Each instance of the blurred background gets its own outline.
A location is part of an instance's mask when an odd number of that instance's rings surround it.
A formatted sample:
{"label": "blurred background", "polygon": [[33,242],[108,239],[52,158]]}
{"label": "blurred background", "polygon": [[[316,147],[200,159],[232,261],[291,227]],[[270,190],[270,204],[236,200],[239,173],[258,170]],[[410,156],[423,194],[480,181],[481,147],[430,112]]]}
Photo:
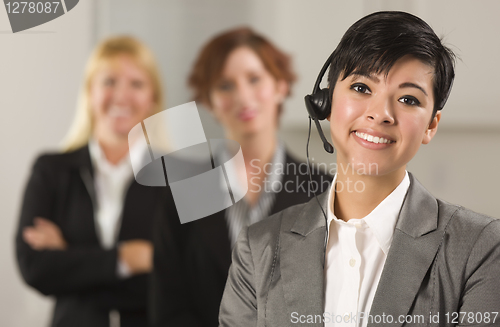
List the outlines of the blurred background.
{"label": "blurred background", "polygon": [[[0,9],[0,108],[2,116],[0,132],[1,157],[0,182],[0,326],[18,327],[47,325],[53,301],[28,288],[21,280],[15,263],[14,238],[24,187],[35,156],[42,151],[57,149],[72,120],[85,64],[91,50],[101,38],[115,34],[130,34],[143,40],[156,54],[165,84],[168,108],[191,101],[190,93],[186,86],[187,74],[197,52],[207,39],[226,28],[247,25],[262,33],[291,55],[299,78],[292,91],[293,95],[286,103],[280,133],[288,148],[300,159],[304,159],[308,123],[303,101],[304,95],[310,93],[319,70],[348,27],[364,15],[381,10],[401,10],[413,13],[427,21],[458,55],[454,87],[445,109],[437,135],[429,145],[423,146],[408,168],[435,196],[491,216],[500,217],[500,208],[497,204],[500,180],[500,106],[496,97],[500,92],[500,67],[497,63],[500,57],[500,19],[500,2],[493,0],[470,1],[466,0],[356,0],[344,1],[322,0],[254,0],[250,1],[218,0],[81,0],[74,9],[57,19],[26,31],[12,34],[5,10]],[[313,129],[310,153],[314,162],[335,162],[335,157],[323,151],[317,132]],[[198,104],[207,137],[222,137],[221,128]]]}

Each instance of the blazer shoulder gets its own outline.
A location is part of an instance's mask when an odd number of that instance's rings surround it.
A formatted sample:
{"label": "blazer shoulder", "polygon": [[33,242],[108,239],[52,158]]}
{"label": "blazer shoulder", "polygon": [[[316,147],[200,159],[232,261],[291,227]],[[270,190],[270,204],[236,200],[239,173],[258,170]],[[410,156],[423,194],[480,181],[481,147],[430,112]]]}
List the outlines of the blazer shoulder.
{"label": "blazer shoulder", "polygon": [[465,288],[472,289],[474,285],[480,285],[486,280],[498,286],[499,279],[495,277],[497,281],[493,281],[492,272],[500,270],[500,220],[483,214],[478,213],[463,207],[448,204],[438,199],[439,205],[454,209],[454,211],[446,228],[443,237],[442,249],[443,257],[446,262],[446,267],[453,267],[452,270],[463,272],[463,277],[467,282]]}
{"label": "blazer shoulder", "polygon": [[37,156],[34,162],[33,169],[49,169],[51,168],[55,170],[70,166],[80,165],[90,159],[90,156],[88,151],[88,147],[86,145],[78,149],[68,152],[47,151],[42,153]]}
{"label": "blazer shoulder", "polygon": [[500,220],[474,211],[461,206],[448,203],[442,200],[437,199],[439,210],[441,212],[440,217],[445,217],[447,212],[451,216],[448,222],[444,227],[444,233],[447,235],[445,243],[454,248],[461,248],[464,253],[472,251],[472,249],[479,246],[484,249],[500,246]]}
{"label": "blazer shoulder", "polygon": [[460,224],[464,230],[481,230],[491,223],[497,224],[500,220],[496,218],[476,212],[472,210],[466,208],[459,205],[449,203],[443,200],[437,199],[438,207],[441,212],[450,212],[452,216],[451,217],[449,224]]}

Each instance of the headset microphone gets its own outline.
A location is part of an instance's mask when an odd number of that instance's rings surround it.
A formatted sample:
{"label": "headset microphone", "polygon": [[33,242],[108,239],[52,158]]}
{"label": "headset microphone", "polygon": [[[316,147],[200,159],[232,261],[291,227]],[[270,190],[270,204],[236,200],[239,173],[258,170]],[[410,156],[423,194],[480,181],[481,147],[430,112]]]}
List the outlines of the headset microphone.
{"label": "headset microphone", "polygon": [[310,118],[314,120],[316,126],[321,139],[323,142],[324,148],[327,152],[332,153],[334,152],[334,149],[332,145],[327,141],[325,136],[319,123],[319,119],[313,109],[315,105],[313,101],[315,100],[312,95],[306,95],[305,98],[306,107],[308,111]]}
{"label": "headset microphone", "polygon": [[323,66],[316,80],[313,90],[312,94],[306,95],[304,99],[309,116],[314,121],[321,139],[323,142],[324,148],[327,152],[331,153],[335,152],[333,146],[327,141],[318,120],[322,120],[327,119],[331,112],[331,108],[330,93],[328,88],[320,89],[320,84],[323,77],[330,63],[333,56],[333,52],[327,60]]}

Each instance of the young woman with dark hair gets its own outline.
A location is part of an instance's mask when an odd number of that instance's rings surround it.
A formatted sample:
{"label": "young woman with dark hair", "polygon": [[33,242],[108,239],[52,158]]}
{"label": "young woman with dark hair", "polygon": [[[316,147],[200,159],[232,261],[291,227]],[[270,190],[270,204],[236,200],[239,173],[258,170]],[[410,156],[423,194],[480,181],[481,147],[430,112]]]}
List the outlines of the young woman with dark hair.
{"label": "young woman with dark hair", "polygon": [[436,134],[444,105],[451,89],[454,76],[454,56],[422,19],[404,12],[377,12],[362,18],[348,29],[331,57],[329,81],[329,105],[310,108],[327,111],[325,116],[330,122],[330,132],[336,152],[337,173],[329,190],[305,204],[290,207],[265,220],[243,229],[234,248],[231,267],[220,310],[220,326],[346,326],[355,327],[378,326],[495,326],[499,324],[498,311],[500,304],[500,221],[438,199],[431,195],[405,167],[423,144],[428,144]]}

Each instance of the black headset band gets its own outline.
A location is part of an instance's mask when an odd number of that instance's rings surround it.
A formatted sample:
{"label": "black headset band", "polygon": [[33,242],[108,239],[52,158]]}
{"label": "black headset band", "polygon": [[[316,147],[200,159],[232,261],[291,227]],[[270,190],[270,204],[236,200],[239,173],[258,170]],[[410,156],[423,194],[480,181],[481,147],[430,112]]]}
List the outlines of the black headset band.
{"label": "black headset band", "polygon": [[317,93],[320,89],[320,85],[324,75],[330,64],[334,54],[334,52],[332,52],[331,55],[330,55],[320,71],[316,80],[312,93],[313,94]]}

